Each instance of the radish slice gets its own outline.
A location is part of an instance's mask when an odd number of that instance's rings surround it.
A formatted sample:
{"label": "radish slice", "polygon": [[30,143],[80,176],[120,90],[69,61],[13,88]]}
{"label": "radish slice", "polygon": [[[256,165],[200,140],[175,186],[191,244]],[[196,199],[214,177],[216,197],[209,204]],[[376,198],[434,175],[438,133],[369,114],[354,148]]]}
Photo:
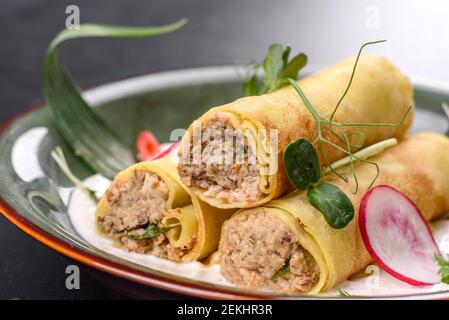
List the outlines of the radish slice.
{"label": "radish slice", "polygon": [[365,194],[361,202],[359,212],[359,224],[362,237],[368,251],[376,263],[385,271],[394,277],[400,280],[415,286],[435,284],[442,282],[438,274],[439,268],[434,257],[441,254],[426,221],[414,203],[404,194],[390,186],[381,185],[371,189]]}
{"label": "radish slice", "polygon": [[174,143],[166,149],[161,152],[151,159],[152,160],[160,159],[161,158],[169,154],[175,150],[179,144],[179,141],[178,141]]}

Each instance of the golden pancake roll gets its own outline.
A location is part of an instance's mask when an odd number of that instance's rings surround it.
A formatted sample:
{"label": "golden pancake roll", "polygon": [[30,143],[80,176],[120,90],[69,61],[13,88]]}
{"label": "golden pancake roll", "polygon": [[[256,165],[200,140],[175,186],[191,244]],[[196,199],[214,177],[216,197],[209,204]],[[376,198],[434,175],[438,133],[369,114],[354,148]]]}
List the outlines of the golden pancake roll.
{"label": "golden pancake roll", "polygon": [[[213,207],[201,201],[182,184],[177,173],[176,166],[170,155],[161,159],[138,163],[124,170],[117,175],[104,195],[99,201],[96,211],[96,221],[98,231],[116,240],[117,245],[131,251],[143,253],[149,253],[176,261],[190,261],[203,259],[217,249],[220,231],[223,221],[230,217],[234,210],[224,210]],[[144,236],[149,224],[162,230],[156,237],[148,237]]]}
{"label": "golden pancake roll", "polygon": [[[338,186],[352,201],[355,211],[354,219],[343,229],[333,229],[325,220],[322,213],[310,204],[306,196],[306,192],[296,191],[257,208],[239,210],[224,224],[219,249],[221,271],[227,279],[239,286],[250,288],[267,288],[272,290],[291,294],[306,293],[314,294],[331,289],[372,262],[370,255],[366,249],[359,230],[358,217],[359,205],[365,192],[362,188],[354,195],[355,182],[353,178],[347,183],[332,174],[325,177],[327,181]],[[397,145],[370,159],[380,166],[380,174],[374,185],[390,185],[407,195],[416,205],[428,221],[449,212],[449,137],[435,133],[420,133],[407,138]],[[356,170],[361,188],[368,186],[376,173],[375,167],[367,163],[358,163]],[[276,280],[271,277],[286,264],[290,266],[289,271]],[[341,171],[351,178],[350,167],[343,167]]]}
{"label": "golden pancake roll", "polygon": [[[213,108],[198,119],[190,126],[182,141],[180,150],[181,160],[178,166],[178,171],[182,181],[202,200],[214,206],[222,208],[235,208],[256,207],[293,190],[283,168],[283,151],[289,143],[301,137],[313,142],[317,135],[316,124],[310,112],[292,86],[286,86],[280,90],[260,96],[253,96],[241,98],[231,103]],[[333,120],[339,123],[399,123],[413,103],[413,88],[408,79],[403,75],[385,58],[369,55],[362,55],[349,91]],[[298,82],[307,97],[322,117],[329,118],[346,88],[354,66],[355,58],[348,58],[324,70],[306,77]],[[230,129],[243,135],[248,146],[245,152],[255,156],[256,160],[249,161],[245,158],[243,162],[231,164],[207,164],[209,158],[203,155],[200,160],[194,156],[196,151],[203,153],[211,143],[204,138],[198,146],[194,141],[199,131],[204,133],[208,130],[223,130]],[[353,131],[363,132],[364,137],[363,147],[393,137],[400,139],[405,135],[412,122],[413,115],[411,111],[400,127],[351,127]],[[346,155],[333,147],[324,146],[329,162],[333,162]],[[340,146],[342,142],[326,130],[323,133],[325,138]],[[352,135],[353,144],[361,136]]]}

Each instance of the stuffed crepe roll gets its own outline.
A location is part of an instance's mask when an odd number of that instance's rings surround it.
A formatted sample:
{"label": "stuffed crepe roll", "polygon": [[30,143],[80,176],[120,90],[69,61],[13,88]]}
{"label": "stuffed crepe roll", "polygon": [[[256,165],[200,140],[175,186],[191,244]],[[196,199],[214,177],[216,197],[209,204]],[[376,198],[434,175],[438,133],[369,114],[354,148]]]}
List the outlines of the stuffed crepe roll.
{"label": "stuffed crepe roll", "polygon": [[[261,288],[290,294],[307,293],[311,294],[329,290],[369,264],[372,260],[364,245],[359,229],[358,212],[360,202],[364,194],[361,189],[355,196],[351,191],[354,187],[354,180],[347,183],[336,177],[329,176],[329,181],[341,188],[352,201],[355,211],[354,219],[343,229],[334,229],[327,224],[322,214],[307,201],[305,192],[295,191],[285,196],[270,202],[261,207],[240,210],[224,224],[219,249],[221,273],[236,285],[247,288]],[[449,211],[449,144],[449,138],[435,133],[421,133],[406,139],[397,145],[372,158],[380,167],[380,173],[375,185],[388,184],[407,195],[421,211],[427,221]],[[368,186],[376,172],[375,167],[366,163],[361,163],[356,168],[360,183]],[[281,269],[290,270],[277,279],[273,276]],[[347,167],[348,178],[351,173]]]}
{"label": "stuffed crepe roll", "polygon": [[130,251],[141,253],[150,253],[154,255],[176,261],[190,261],[203,259],[217,248],[222,222],[231,215],[234,211],[218,209],[198,200],[180,181],[176,171],[176,164],[172,161],[170,155],[158,160],[138,163],[124,170],[117,175],[99,202],[96,212],[97,229],[102,233],[114,239],[116,245]]}
{"label": "stuffed crepe roll", "polygon": [[[288,86],[275,92],[260,96],[245,97],[228,104],[213,108],[191,124],[181,143],[178,171],[182,181],[202,200],[214,206],[222,208],[235,208],[256,207],[293,190],[285,174],[282,163],[283,151],[288,144],[301,136],[311,141],[316,138],[317,132],[314,119],[292,86]],[[364,122],[377,123],[398,123],[413,103],[413,90],[409,80],[384,58],[370,55],[362,55],[350,89],[334,118],[335,122],[344,123]],[[300,80],[299,84],[306,95],[321,116],[328,118],[346,88],[355,62],[355,58],[349,58],[329,68]],[[364,133],[364,146],[392,137],[401,138],[407,131],[412,121],[411,113],[400,127],[372,127],[356,128]],[[342,157],[343,153],[334,148],[325,148],[330,162]],[[244,156],[237,162],[238,140],[242,142]],[[328,132],[324,132],[324,137],[341,146],[340,141]],[[234,132],[234,147],[227,143],[228,132]],[[211,159],[211,149],[226,156]],[[214,138],[221,132],[221,138]]]}

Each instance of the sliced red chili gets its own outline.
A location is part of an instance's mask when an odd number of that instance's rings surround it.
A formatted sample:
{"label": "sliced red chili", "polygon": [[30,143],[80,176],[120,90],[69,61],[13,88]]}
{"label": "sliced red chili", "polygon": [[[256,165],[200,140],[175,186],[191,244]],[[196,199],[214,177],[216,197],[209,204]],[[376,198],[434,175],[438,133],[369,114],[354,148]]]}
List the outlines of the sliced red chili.
{"label": "sliced red chili", "polygon": [[138,136],[136,140],[137,158],[141,161],[151,160],[155,156],[160,153],[160,145],[158,141],[154,135],[148,130],[143,130]]}

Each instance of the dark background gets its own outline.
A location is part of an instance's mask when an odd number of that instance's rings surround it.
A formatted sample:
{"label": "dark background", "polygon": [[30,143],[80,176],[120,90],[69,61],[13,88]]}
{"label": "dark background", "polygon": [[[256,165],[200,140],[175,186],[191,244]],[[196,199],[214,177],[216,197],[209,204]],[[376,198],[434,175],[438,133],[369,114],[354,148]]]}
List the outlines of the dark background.
{"label": "dark background", "polygon": [[[388,57],[415,80],[431,81],[433,85],[449,87],[449,1],[411,1],[323,0],[319,1],[285,0],[280,1],[260,0],[225,1],[221,0],[91,0],[75,1],[53,0],[2,0],[0,4],[0,124],[41,99],[41,68],[46,48],[53,37],[65,27],[66,5],[75,4],[80,8],[81,23],[87,22],[143,26],[171,23],[183,17],[190,19],[187,26],[173,34],[142,40],[88,40],[74,41],[64,46],[61,54],[76,80],[83,88],[127,76],[183,68],[260,61],[269,45],[274,42],[292,45],[293,52],[302,51],[309,55],[309,65],[327,65],[354,53],[363,42],[386,38],[388,42],[370,50]],[[117,293],[111,286],[111,282],[102,274],[81,266],[81,290],[67,290],[65,286],[65,268],[74,262],[50,250],[21,232],[0,216],[0,299],[89,299],[120,298],[129,296],[130,292]],[[182,296],[156,290],[148,291],[151,298],[178,298]]]}

